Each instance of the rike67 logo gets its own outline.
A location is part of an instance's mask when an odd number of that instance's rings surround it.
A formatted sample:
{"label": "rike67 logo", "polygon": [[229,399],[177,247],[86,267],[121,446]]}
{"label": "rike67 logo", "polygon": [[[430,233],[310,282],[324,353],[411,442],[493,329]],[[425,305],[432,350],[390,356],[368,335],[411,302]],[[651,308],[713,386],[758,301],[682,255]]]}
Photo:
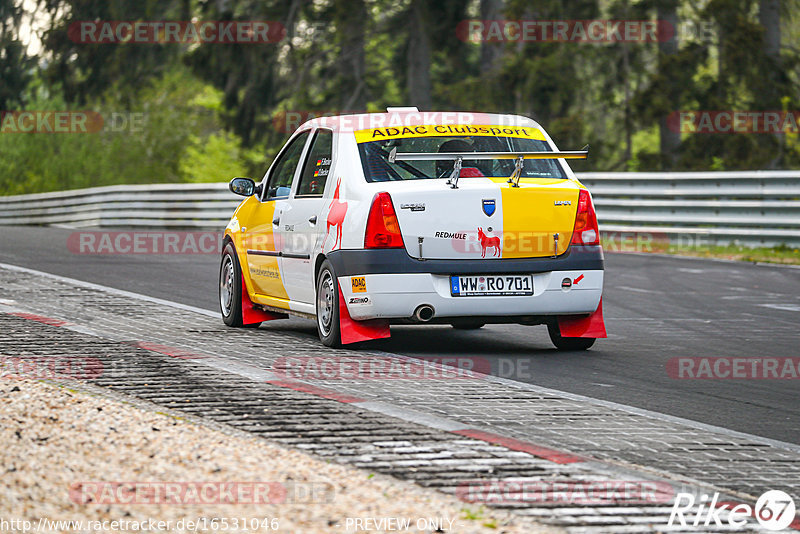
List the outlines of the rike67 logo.
{"label": "rike67 logo", "polygon": [[773,531],[784,530],[791,526],[796,528],[795,514],[796,510],[794,500],[786,493],[779,490],[770,490],[760,496],[754,507],[744,503],[721,501],[719,493],[715,493],[710,500],[708,495],[700,495],[698,500],[692,493],[677,493],[669,519],[668,526],[679,525],[683,527],[728,527],[735,529],[746,527],[749,518],[754,517],[763,528]]}

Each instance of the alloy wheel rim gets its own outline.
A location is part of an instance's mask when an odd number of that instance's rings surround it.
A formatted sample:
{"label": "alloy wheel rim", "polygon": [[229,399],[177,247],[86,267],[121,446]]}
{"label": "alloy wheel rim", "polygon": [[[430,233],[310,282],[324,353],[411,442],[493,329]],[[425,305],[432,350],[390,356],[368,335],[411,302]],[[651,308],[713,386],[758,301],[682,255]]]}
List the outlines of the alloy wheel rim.
{"label": "alloy wheel rim", "polygon": [[232,309],[234,274],[233,263],[230,256],[226,254],[220,274],[220,291],[219,293],[221,309],[226,317],[230,315]]}
{"label": "alloy wheel rim", "polygon": [[324,336],[328,336],[331,330],[333,314],[334,300],[334,286],[332,276],[328,270],[323,273],[322,281],[320,285],[320,290],[317,297],[318,322],[320,330]]}

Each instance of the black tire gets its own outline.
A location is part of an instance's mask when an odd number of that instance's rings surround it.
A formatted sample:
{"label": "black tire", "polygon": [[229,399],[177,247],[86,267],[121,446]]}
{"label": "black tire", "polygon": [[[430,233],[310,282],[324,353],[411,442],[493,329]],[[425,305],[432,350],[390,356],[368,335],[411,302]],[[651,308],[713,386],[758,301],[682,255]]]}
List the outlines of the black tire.
{"label": "black tire", "polygon": [[337,278],[332,264],[326,259],[321,266],[316,280],[316,305],[317,327],[319,338],[324,345],[337,348],[342,346],[341,339],[339,307],[339,291]]}
{"label": "black tire", "polygon": [[557,322],[553,321],[547,325],[550,338],[555,347],[559,350],[568,351],[572,351],[585,350],[591,347],[595,343],[596,338],[561,337]]}
{"label": "black tire", "polygon": [[242,308],[242,272],[235,249],[233,245],[229,240],[224,247],[221,260],[219,282],[219,295],[220,309],[224,323],[230,327],[258,328],[261,322],[243,325]]}
{"label": "black tire", "polygon": [[473,330],[482,328],[486,324],[479,321],[474,321],[464,320],[462,321],[458,321],[451,323],[452,327],[459,330]]}

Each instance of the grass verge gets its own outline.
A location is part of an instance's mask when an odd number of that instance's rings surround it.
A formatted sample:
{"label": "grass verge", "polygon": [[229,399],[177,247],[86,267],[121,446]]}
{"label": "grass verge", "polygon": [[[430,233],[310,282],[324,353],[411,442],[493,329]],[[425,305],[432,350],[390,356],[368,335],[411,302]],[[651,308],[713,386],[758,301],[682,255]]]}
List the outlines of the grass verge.
{"label": "grass verge", "polygon": [[754,248],[738,245],[683,244],[657,240],[637,242],[633,241],[631,247],[617,241],[603,238],[602,243],[605,251],[657,253],[696,257],[722,259],[749,262],[770,263],[790,265],[800,265],[800,248],[796,248],[785,245],[774,247],[758,247]]}

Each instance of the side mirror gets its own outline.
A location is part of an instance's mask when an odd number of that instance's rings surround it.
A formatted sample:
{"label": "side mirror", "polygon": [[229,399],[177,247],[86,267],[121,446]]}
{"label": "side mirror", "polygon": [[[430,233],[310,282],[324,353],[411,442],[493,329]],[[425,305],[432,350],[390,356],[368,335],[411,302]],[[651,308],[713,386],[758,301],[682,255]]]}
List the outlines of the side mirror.
{"label": "side mirror", "polygon": [[251,196],[256,193],[257,188],[255,182],[249,178],[238,177],[231,180],[229,184],[229,189],[235,194],[247,197]]}

